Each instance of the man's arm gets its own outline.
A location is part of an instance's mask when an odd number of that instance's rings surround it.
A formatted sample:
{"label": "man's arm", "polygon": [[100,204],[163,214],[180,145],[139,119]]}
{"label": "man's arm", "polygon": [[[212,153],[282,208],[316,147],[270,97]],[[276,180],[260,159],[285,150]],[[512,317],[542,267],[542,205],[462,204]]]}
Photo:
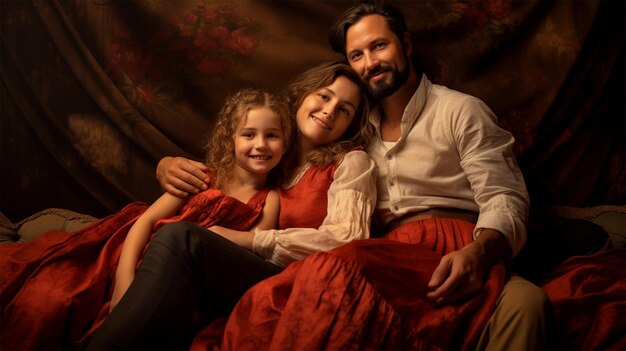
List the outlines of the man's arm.
{"label": "man's arm", "polygon": [[456,141],[462,167],[474,192],[474,196],[480,212],[474,235],[475,240],[462,249],[444,256],[440,264],[434,272],[429,285],[433,290],[427,296],[437,303],[450,303],[481,290],[484,285],[485,273],[497,260],[513,257],[521,248],[526,238],[525,222],[527,218],[529,202],[528,196],[522,174],[517,164],[513,150],[514,139],[511,134],[497,126],[495,115],[482,101],[474,98],[464,100],[451,122],[453,137]]}
{"label": "man's arm", "polygon": [[207,189],[210,180],[206,173],[208,169],[203,163],[180,157],[165,157],[160,160],[156,170],[156,177],[159,182],[162,189],[170,194],[180,198],[184,198],[190,194],[194,194]]}

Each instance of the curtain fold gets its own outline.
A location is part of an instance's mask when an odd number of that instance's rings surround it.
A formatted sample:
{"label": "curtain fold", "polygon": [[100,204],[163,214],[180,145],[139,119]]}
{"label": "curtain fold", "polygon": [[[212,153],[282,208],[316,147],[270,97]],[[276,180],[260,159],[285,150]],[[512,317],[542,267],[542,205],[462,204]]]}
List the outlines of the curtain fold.
{"label": "curtain fold", "polygon": [[[166,155],[204,158],[203,146],[224,98],[239,88],[253,86],[279,91],[300,71],[319,62],[341,58],[327,44],[328,28],[335,18],[355,1],[322,2],[307,0],[294,2],[247,0],[112,1],[108,0],[77,1],[9,0],[0,2],[1,87],[0,150],[0,211],[15,222],[47,207],[60,207],[101,217],[116,211],[131,201],[152,202],[161,192],[153,174],[158,160]],[[604,1],[557,2],[496,0],[432,1],[394,1],[406,15],[415,51],[432,81],[479,97],[496,112],[503,127],[515,134],[518,158],[527,181],[533,205],[587,206],[626,203],[625,149],[624,66],[624,2]]]}
{"label": "curtain fold", "polygon": [[51,37],[58,51],[67,63],[77,81],[105,115],[127,138],[135,143],[151,157],[157,159],[162,155],[173,152],[190,157],[186,153],[157,130],[130,104],[96,61],[57,1],[41,0],[35,0],[33,4],[42,23]]}

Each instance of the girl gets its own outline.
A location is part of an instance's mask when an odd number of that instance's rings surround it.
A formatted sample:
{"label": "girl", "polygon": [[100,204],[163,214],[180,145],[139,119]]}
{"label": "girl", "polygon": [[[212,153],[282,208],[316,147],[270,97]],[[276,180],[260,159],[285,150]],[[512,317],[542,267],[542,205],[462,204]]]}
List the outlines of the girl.
{"label": "girl", "polygon": [[[265,186],[268,175],[279,163],[285,151],[285,137],[289,135],[290,123],[286,110],[272,95],[260,91],[248,89],[238,92],[227,100],[217,119],[215,132],[206,147],[207,155],[206,163],[209,174],[214,175],[214,189],[209,189],[201,193],[186,204],[181,214],[162,223],[183,220],[192,221],[202,211],[212,210],[226,195],[243,203],[248,203],[257,195],[266,202],[261,215],[254,228],[264,229],[275,228],[279,210],[278,194],[274,191],[260,192]],[[176,214],[186,201],[166,192],[139,217],[130,229],[123,247],[116,275],[116,280],[111,301],[111,310],[116,305],[134,278],[135,269],[146,244],[157,222]],[[206,217],[199,224],[205,226],[212,224],[229,225],[228,216]],[[201,204],[206,201],[211,207]],[[273,182],[280,178],[273,177]]]}
{"label": "girl", "polygon": [[[186,200],[165,194],[149,207],[139,203],[132,203],[116,214],[69,235],[57,232],[49,232],[28,243],[0,246],[0,262],[5,269],[0,270],[1,319],[2,325],[0,345],[7,349],[71,349],[84,347],[84,342],[121,298],[134,279],[136,266],[152,233],[164,224],[181,221],[192,221],[203,227],[219,225],[245,231],[255,227],[265,229],[275,227],[278,213],[278,194],[265,184],[280,180],[284,171],[281,159],[291,140],[291,124],[284,101],[268,93],[248,88],[235,94],[227,100],[217,119],[215,132],[207,146],[207,171],[212,180],[213,187]],[[111,281],[115,284],[111,298]]]}
{"label": "girl", "polygon": [[[162,348],[187,348],[203,323],[196,323],[198,310],[207,321],[228,313],[243,293],[254,284],[281,271],[283,267],[312,253],[336,247],[350,241],[369,237],[370,218],[375,204],[374,164],[362,149],[372,134],[367,118],[368,105],[360,78],[344,63],[332,63],[318,66],[303,73],[288,87],[287,92],[291,114],[297,125],[296,150],[288,179],[279,190],[281,206],[278,230],[257,229],[252,233],[213,227],[211,232],[196,226],[179,223],[162,227],[149,247],[126,295],[97,332],[89,345],[89,349]],[[161,161],[159,179],[169,179],[173,173],[188,173],[175,165],[183,163],[193,171],[205,172],[204,168],[189,160],[167,158]],[[165,189],[171,188],[171,183],[163,184]]]}

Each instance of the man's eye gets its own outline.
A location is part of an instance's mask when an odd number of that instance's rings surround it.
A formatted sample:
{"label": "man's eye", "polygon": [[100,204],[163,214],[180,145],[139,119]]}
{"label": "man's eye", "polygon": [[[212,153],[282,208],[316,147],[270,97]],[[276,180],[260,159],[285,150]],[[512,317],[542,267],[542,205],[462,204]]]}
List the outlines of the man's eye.
{"label": "man's eye", "polygon": [[376,49],[381,49],[386,47],[386,43],[378,43],[373,47]]}
{"label": "man's eye", "polygon": [[356,61],[362,57],[362,54],[360,53],[354,53],[356,54],[352,54],[350,58],[351,60],[352,61]]}

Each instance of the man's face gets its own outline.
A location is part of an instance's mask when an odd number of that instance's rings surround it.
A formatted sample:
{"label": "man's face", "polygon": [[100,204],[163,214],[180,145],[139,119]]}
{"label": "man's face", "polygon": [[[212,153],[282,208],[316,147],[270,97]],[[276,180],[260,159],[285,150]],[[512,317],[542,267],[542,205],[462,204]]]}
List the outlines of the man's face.
{"label": "man's face", "polygon": [[408,52],[405,52],[401,41],[389,28],[384,18],[379,15],[369,15],[364,17],[349,28],[346,34],[346,54],[350,65],[362,78],[367,85],[368,89],[374,98],[379,99],[385,98],[396,92],[407,80],[409,75]]}

